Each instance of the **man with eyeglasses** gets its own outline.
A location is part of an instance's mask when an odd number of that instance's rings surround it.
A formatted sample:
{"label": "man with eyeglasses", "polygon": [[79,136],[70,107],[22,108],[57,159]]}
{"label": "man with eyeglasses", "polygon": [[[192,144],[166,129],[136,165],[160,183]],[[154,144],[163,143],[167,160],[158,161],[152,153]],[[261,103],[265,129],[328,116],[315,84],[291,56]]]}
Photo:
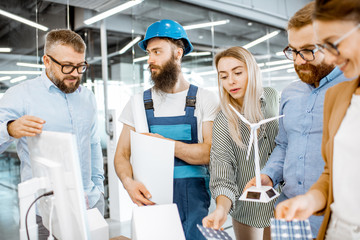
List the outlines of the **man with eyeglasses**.
{"label": "man with eyeglasses", "polygon": [[[98,208],[103,215],[104,211],[103,184],[104,177],[102,152],[99,136],[97,132],[97,112],[95,98],[92,92],[84,87],[80,86],[81,79],[88,66],[85,60],[86,45],[80,36],[71,30],[60,29],[48,32],[46,36],[43,60],[45,69],[40,76],[9,88],[0,100],[0,152],[4,151],[17,138],[17,150],[21,163],[21,182],[32,178],[32,174],[26,137],[31,137],[40,134],[43,130],[50,131],[69,132],[75,135],[79,154],[83,184],[89,208]],[[48,234],[41,225],[38,239],[46,239]],[[37,217],[37,223],[42,219]]]}
{"label": "man with eyeglasses", "polygon": [[[282,93],[280,107],[280,114],[286,116],[279,121],[279,133],[275,140],[277,145],[271,155],[266,165],[261,172],[261,180],[263,185],[273,186],[279,184],[283,184],[281,195],[277,200],[276,204],[292,197],[305,193],[319,177],[323,170],[324,166],[324,162],[321,155],[321,148],[323,120],[323,108],[325,91],[336,84],[347,80],[343,75],[341,71],[333,65],[326,64],[324,60],[324,54],[316,45],[317,42],[313,28],[312,19],[312,15],[315,8],[313,1],[301,9],[289,20],[287,29],[289,45],[284,49],[284,53],[287,58],[294,61],[294,67],[301,81],[292,82],[289,86],[284,89]],[[313,238],[316,238],[319,229],[323,218],[322,216],[310,216],[310,221]],[[255,179],[252,179],[245,188],[255,185]]]}

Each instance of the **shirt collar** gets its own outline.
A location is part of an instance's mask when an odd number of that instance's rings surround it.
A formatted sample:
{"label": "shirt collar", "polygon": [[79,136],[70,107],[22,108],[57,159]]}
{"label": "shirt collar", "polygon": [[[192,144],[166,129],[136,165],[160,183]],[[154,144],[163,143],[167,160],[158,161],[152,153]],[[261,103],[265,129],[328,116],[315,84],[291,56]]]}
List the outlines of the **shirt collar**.
{"label": "shirt collar", "polygon": [[328,75],[321,79],[319,83],[319,87],[321,87],[327,83],[332,81],[338,77],[338,76],[342,74],[342,71],[337,67],[335,67]]}
{"label": "shirt collar", "polygon": [[[41,78],[45,86],[48,90],[49,91],[51,91],[51,89],[56,89],[61,92],[62,92],[48,77],[46,73],[45,69],[44,69],[41,74]],[[74,93],[80,93],[81,91],[81,84],[79,87]]]}

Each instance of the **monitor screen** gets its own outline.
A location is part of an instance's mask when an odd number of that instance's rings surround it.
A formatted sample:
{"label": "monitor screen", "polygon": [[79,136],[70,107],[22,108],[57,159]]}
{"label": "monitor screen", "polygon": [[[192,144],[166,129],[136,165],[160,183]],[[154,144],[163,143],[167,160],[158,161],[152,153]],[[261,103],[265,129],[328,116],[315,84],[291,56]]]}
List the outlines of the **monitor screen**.
{"label": "monitor screen", "polygon": [[[53,203],[54,209],[51,221],[53,234],[57,239],[89,239],[89,233],[86,215],[86,211],[85,194],[83,189],[80,166],[75,137],[69,133],[49,132],[43,131],[39,136],[27,138],[32,167],[33,177],[45,177],[49,179],[49,183],[47,187],[39,190],[38,195],[52,190],[54,193]],[[50,203],[52,196],[41,198],[37,205],[38,212],[42,218],[44,226],[49,229],[49,223]]]}

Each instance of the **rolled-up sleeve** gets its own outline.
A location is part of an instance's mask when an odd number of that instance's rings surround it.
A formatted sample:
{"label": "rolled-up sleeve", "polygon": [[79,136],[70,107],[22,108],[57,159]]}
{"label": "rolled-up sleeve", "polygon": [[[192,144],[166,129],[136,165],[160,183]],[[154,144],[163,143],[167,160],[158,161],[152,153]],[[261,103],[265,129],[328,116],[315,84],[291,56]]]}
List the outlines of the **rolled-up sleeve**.
{"label": "rolled-up sleeve", "polygon": [[[266,175],[270,177],[272,179],[274,186],[281,182],[283,179],[283,170],[286,153],[286,151],[288,143],[288,139],[286,131],[284,127],[283,118],[279,118],[279,129],[278,134],[275,139],[276,146],[273,151],[265,166],[262,170],[261,173]],[[283,115],[283,107],[284,103],[282,102],[281,101],[279,115]],[[283,97],[281,100],[283,101]]]}
{"label": "rolled-up sleeve", "polygon": [[4,152],[8,147],[15,139],[9,135],[7,129],[7,125],[9,121],[15,120],[19,118],[24,115],[24,111],[23,97],[24,96],[21,92],[22,89],[15,87],[9,89],[0,100],[0,153]]}

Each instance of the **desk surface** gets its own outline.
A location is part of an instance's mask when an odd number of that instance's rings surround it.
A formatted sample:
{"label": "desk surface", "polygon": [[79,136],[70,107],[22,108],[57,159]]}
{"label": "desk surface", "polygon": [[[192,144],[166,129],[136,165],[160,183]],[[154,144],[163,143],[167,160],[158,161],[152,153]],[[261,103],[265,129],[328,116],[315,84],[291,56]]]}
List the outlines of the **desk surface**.
{"label": "desk surface", "polygon": [[128,238],[123,236],[118,236],[120,237],[116,237],[109,239],[112,240],[132,240]]}

